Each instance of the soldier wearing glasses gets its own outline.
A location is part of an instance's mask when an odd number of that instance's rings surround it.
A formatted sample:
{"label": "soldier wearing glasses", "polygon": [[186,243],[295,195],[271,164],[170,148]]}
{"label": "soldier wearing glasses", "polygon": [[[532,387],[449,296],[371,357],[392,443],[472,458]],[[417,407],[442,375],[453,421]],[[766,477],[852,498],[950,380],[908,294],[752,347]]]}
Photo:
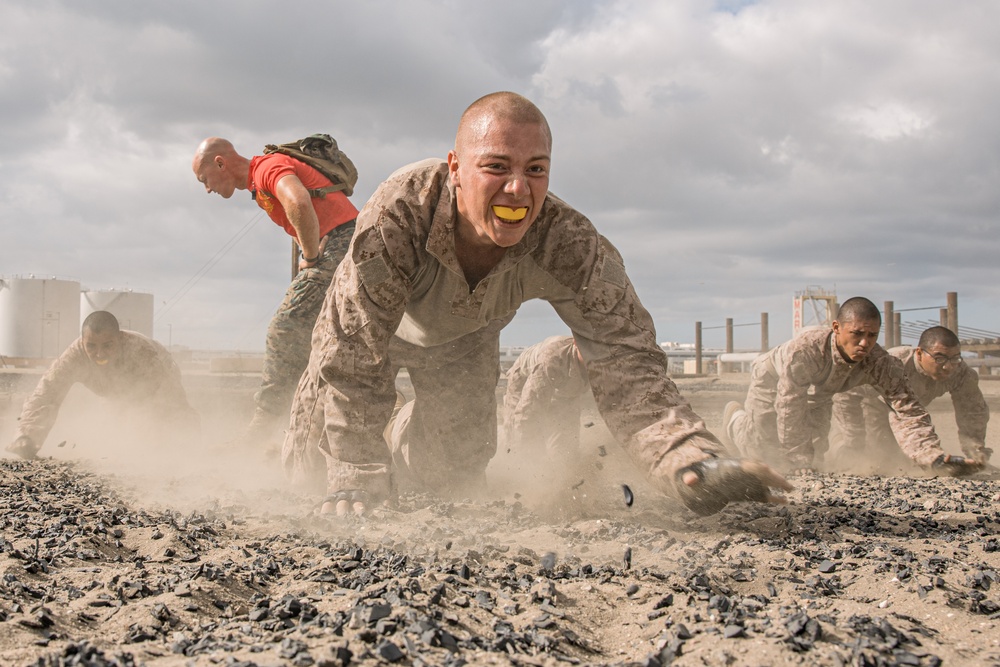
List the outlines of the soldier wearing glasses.
{"label": "soldier wearing glasses", "polygon": [[[901,361],[911,389],[919,402],[925,407],[933,400],[947,393],[951,394],[961,449],[965,456],[983,463],[988,462],[992,451],[985,444],[989,410],[978,383],[978,373],[962,361],[960,342],[955,333],[945,327],[937,326],[923,331],[916,347],[904,346],[892,348],[886,351]],[[868,455],[876,455],[885,460],[899,457],[900,448],[890,429],[888,407],[873,390],[865,387],[844,395],[835,402],[834,413],[844,437],[844,444],[838,461],[859,460],[855,457],[865,448]]]}

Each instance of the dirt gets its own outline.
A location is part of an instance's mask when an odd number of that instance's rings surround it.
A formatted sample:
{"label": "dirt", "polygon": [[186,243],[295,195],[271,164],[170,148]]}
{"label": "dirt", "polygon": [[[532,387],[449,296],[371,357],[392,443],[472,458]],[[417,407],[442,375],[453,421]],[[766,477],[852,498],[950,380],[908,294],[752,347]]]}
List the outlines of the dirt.
{"label": "dirt", "polygon": [[[0,460],[0,663],[15,665],[480,665],[631,664],[652,665],[1000,665],[1000,485],[995,474],[972,479],[800,474],[787,506],[735,505],[710,518],[697,517],[649,488],[593,415],[585,415],[584,444],[579,461],[520,460],[502,450],[489,470],[490,488],[484,500],[449,502],[427,495],[404,495],[398,507],[363,518],[327,519],[312,512],[317,499],[285,486],[275,461],[223,445],[190,451],[149,452],[136,442],[110,444],[71,437],[81,424],[100,420],[81,396],[82,415],[65,414],[38,461]],[[203,387],[197,396],[210,441],[221,441],[246,414],[248,395],[241,385],[226,393]],[[741,395],[740,383],[697,380],[678,381],[695,408],[716,429],[724,403]],[[954,448],[946,402],[931,411],[947,443]],[[1,435],[8,436],[19,398],[14,391]],[[1000,384],[985,383],[993,409],[1000,407]],[[623,484],[635,498],[628,506]]]}

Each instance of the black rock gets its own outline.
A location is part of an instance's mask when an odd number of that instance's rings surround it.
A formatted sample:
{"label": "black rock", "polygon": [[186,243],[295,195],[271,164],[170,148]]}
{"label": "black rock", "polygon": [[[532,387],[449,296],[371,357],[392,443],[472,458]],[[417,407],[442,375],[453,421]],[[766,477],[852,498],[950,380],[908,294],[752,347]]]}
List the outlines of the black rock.
{"label": "black rock", "polygon": [[725,638],[729,639],[734,638],[741,637],[745,636],[745,629],[743,626],[732,624],[725,626],[723,633]]}
{"label": "black rock", "polygon": [[398,662],[404,658],[404,654],[398,646],[392,642],[386,641],[379,645],[377,649],[379,655],[388,662]]}

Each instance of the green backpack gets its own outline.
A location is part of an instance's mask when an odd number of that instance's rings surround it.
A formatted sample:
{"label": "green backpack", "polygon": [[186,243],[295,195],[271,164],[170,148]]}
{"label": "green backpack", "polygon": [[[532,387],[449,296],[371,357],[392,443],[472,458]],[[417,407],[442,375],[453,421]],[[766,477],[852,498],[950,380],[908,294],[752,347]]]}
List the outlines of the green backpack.
{"label": "green backpack", "polygon": [[327,134],[321,133],[312,135],[296,141],[279,145],[269,144],[264,147],[264,154],[278,153],[289,156],[310,165],[330,180],[332,185],[322,188],[308,190],[312,197],[322,197],[333,192],[343,191],[348,196],[353,195],[353,188],[358,178],[358,172],[352,161],[338,147],[336,140]]}

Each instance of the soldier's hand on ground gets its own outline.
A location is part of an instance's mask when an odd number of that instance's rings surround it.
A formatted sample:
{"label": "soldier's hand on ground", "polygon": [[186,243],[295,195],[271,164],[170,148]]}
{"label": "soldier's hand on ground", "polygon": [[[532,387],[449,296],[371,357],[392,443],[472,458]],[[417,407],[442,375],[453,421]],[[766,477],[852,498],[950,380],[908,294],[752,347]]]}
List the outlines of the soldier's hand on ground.
{"label": "soldier's hand on ground", "polygon": [[35,458],[38,450],[31,438],[27,436],[20,436],[6,447],[6,451],[16,455],[23,459],[29,460]]}
{"label": "soldier's hand on ground", "polygon": [[962,453],[964,457],[982,462],[985,464],[989,462],[993,453],[992,449],[988,448],[983,440],[960,434],[959,441]]}
{"label": "soldier's hand on ground", "polygon": [[970,458],[961,456],[946,454],[941,454],[931,465],[932,471],[944,475],[959,477],[974,474],[982,470],[984,466],[983,462]]}
{"label": "soldier's hand on ground", "polygon": [[729,503],[749,501],[784,504],[788,501],[783,495],[772,493],[772,488],[788,492],[794,488],[784,477],[764,463],[755,460],[741,459],[709,458],[678,471],[680,495],[686,506],[697,514],[708,515],[719,511]]}

